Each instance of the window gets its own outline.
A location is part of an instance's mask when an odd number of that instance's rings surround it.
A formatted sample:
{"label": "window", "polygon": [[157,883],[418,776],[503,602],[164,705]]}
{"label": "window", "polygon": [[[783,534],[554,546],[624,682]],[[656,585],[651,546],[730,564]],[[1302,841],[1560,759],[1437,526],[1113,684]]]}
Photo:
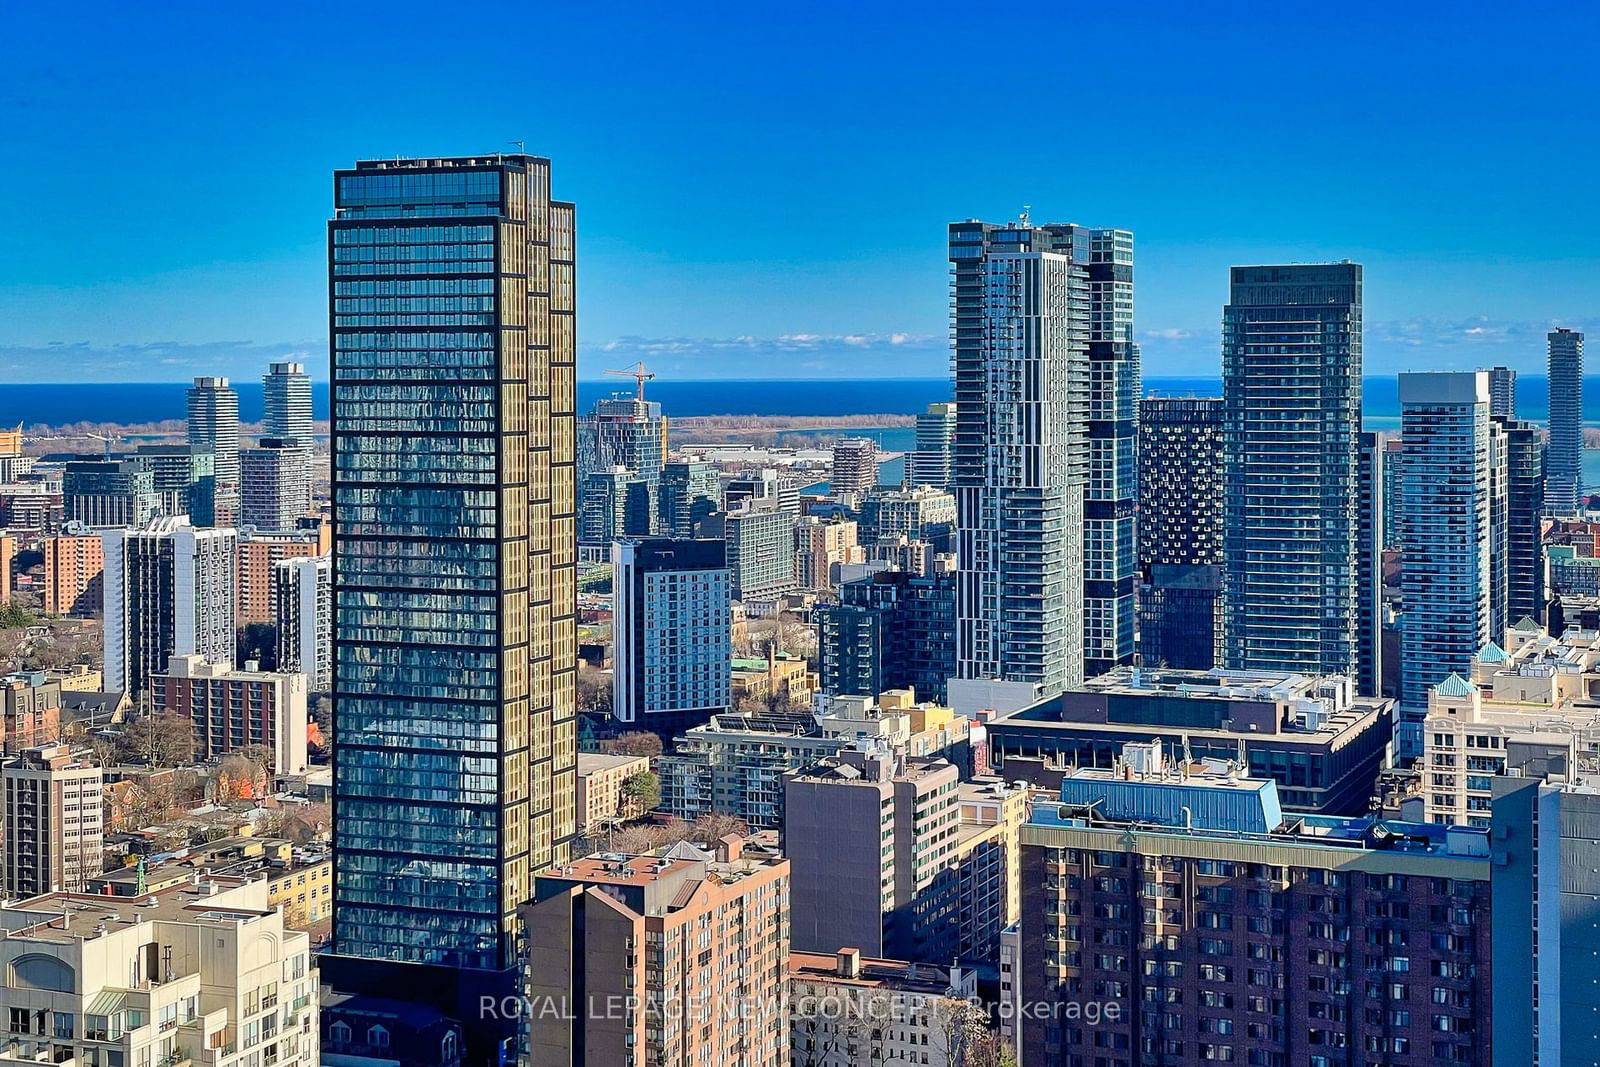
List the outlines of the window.
{"label": "window", "polygon": [[371,1046],[377,1048],[387,1048],[389,1044],[389,1035],[386,1029],[380,1025],[374,1025],[367,1031],[367,1043]]}

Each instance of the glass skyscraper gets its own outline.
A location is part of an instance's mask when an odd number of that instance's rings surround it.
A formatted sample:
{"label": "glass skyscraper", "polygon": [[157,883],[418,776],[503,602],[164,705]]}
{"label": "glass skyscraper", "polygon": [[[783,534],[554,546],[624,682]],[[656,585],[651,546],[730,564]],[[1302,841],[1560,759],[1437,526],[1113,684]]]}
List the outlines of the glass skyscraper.
{"label": "glass skyscraper", "polygon": [[[516,908],[531,896],[534,873],[566,860],[575,830],[574,208],[550,199],[550,162],[521,154],[462,158],[365,161],[335,173],[335,212],[329,226],[331,324],[332,486],[335,525],[333,692],[335,720],[335,951],[342,960],[437,966],[373,982],[386,996],[437,995],[439,986],[466,987],[470,973],[514,973]],[[345,977],[383,969],[347,964]]]}
{"label": "glass skyscraper", "polygon": [[1214,667],[1221,626],[1221,581],[1223,536],[1222,447],[1222,402],[1220,398],[1147,398],[1141,402],[1139,433],[1139,510],[1138,555],[1142,576],[1139,649],[1144,665],[1204,670]]}
{"label": "glass skyscraper", "polygon": [[212,522],[221,527],[237,523],[240,491],[238,396],[226,377],[196,377],[187,393],[188,441],[192,451],[212,453],[214,480],[212,484],[213,495],[209,509]]}
{"label": "glass skyscraper", "polygon": [[1582,418],[1583,334],[1569,329],[1558,329],[1548,334],[1549,438],[1546,455],[1546,509],[1549,514],[1560,516],[1574,515],[1578,510],[1582,499],[1582,470],[1583,444]]}
{"label": "glass skyscraper", "polygon": [[1223,386],[1225,667],[1355,676],[1358,671],[1359,486],[1358,437],[1361,430],[1362,319],[1362,266],[1347,263],[1232,268],[1229,304],[1223,309]]}
{"label": "glass skyscraper", "polygon": [[1088,283],[1080,261],[1035,245],[1036,231],[1028,226],[970,222],[950,225],[956,424],[951,470],[958,506],[957,660],[950,700],[961,705],[962,680],[989,680],[1057,693],[1083,676],[1083,497]]}

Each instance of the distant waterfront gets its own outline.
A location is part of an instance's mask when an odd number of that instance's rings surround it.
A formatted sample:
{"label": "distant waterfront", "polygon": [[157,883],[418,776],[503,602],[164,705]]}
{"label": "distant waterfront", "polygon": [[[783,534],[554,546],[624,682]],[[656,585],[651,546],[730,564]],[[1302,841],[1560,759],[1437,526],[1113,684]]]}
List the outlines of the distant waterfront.
{"label": "distant waterfront", "polygon": [[[911,415],[950,397],[947,379],[671,381],[651,382],[646,388],[647,398],[661,403],[669,419],[697,416],[737,415],[818,417],[881,414]],[[136,425],[185,417],[186,383],[0,384],[0,426],[66,425],[82,422]],[[1368,377],[1364,384],[1364,423],[1369,429],[1394,433],[1400,427],[1396,378]],[[835,437],[843,433],[874,437],[885,451],[904,452],[915,446],[911,428],[859,429],[810,428],[781,431],[785,440],[800,444],[807,438]],[[1144,395],[1219,396],[1221,379],[1199,377],[1146,377]],[[1518,376],[1518,414],[1541,425],[1547,419],[1547,382],[1544,377]],[[241,421],[258,422],[262,413],[262,388],[258,380],[237,382]],[[599,398],[632,389],[626,381],[579,382],[578,410],[588,410]],[[1585,426],[1600,427],[1600,379],[1600,375],[1584,379]],[[313,383],[313,415],[319,421],[328,419],[328,383]],[[1600,450],[1589,449],[1585,457],[1585,486],[1600,487]]]}

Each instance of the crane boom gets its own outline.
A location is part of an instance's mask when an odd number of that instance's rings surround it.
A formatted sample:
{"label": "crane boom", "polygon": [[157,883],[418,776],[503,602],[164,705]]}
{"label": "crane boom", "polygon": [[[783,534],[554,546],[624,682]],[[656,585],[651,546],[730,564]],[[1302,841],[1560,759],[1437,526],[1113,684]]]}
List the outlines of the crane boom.
{"label": "crane boom", "polygon": [[605,373],[612,376],[631,377],[636,380],[636,397],[642,403],[645,398],[645,383],[655,378],[656,374],[648,370],[644,363],[641,361],[629,368],[620,370],[614,369],[606,370]]}

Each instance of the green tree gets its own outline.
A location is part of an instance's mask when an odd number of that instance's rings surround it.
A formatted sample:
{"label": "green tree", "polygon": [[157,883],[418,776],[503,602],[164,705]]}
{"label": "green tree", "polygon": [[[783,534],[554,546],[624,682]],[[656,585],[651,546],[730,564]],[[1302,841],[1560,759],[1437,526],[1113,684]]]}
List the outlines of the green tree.
{"label": "green tree", "polygon": [[658,776],[648,770],[635,773],[626,779],[621,786],[621,791],[633,810],[640,813],[652,810],[661,803],[661,785]]}

